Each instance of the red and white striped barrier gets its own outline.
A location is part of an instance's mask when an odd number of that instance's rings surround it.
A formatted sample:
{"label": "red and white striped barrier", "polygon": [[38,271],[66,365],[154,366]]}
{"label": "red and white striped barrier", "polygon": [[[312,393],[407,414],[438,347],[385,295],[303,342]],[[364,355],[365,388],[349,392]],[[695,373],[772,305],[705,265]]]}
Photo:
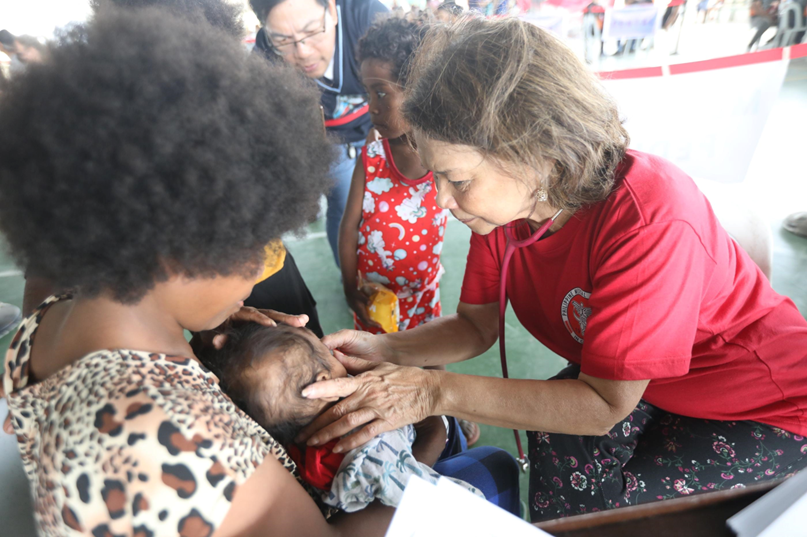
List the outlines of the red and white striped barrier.
{"label": "red and white striped barrier", "polygon": [[795,59],[807,56],[807,43],[789,47],[773,49],[688,63],[613,71],[606,71],[597,73],[600,78],[606,80],[657,77],[744,66],[761,63],[776,61]]}
{"label": "red and white striped barrier", "polygon": [[606,88],[616,100],[631,138],[631,147],[662,156],[675,163],[690,175],[725,183],[736,183],[744,180],[769,114],[776,100],[791,59],[807,57],[807,43],[790,47],[687,63],[597,73]]}

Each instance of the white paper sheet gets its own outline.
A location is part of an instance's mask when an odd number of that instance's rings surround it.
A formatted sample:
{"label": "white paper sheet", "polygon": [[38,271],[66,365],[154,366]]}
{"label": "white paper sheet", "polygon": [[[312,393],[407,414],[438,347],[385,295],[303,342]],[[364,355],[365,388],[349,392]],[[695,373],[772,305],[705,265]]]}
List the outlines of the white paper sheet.
{"label": "white paper sheet", "polygon": [[437,485],[432,485],[416,477],[412,477],[408,483],[401,502],[394,516],[387,533],[387,537],[445,537],[449,535],[462,535],[468,537],[491,537],[505,535],[509,537],[537,537],[550,535],[445,479],[440,479]]}
{"label": "white paper sheet", "polygon": [[726,521],[728,525],[739,537],[807,537],[807,472],[801,472],[787,480]]}

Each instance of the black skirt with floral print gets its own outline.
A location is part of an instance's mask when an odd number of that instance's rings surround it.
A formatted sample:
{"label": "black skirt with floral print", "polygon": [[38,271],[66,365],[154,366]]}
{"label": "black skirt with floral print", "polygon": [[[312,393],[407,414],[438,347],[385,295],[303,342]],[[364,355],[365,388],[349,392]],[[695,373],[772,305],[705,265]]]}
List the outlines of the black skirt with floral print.
{"label": "black skirt with floral print", "polygon": [[[743,487],[748,484],[786,476],[807,467],[807,439],[779,428],[753,421],[732,422],[698,419],[669,413],[642,401],[632,413],[604,436],[581,436],[528,432],[531,470],[529,500],[532,522],[679,497],[709,491]],[[580,367],[571,365],[554,378],[577,378]]]}

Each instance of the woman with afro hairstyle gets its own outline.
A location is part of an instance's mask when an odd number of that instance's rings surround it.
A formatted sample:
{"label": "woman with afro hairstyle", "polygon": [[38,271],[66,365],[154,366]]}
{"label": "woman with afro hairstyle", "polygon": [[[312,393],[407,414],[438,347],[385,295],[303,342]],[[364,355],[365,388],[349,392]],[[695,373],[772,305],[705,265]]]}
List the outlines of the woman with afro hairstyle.
{"label": "woman with afro hairstyle", "polygon": [[[262,309],[268,308],[296,315],[304,315],[308,317],[307,327],[321,338],[323,333],[319,320],[316,302],[301,275],[293,257],[279,239],[267,246],[267,260],[266,269],[256,283],[250,296],[245,302],[247,306]],[[91,5],[96,14],[108,6],[132,9],[156,6],[165,9],[182,18],[192,20],[202,19],[232,38],[240,40],[245,32],[240,17],[240,8],[223,0],[92,0]],[[23,306],[24,314],[29,313],[47,297],[59,291],[52,282],[27,269]]]}
{"label": "woman with afro hairstyle", "polygon": [[[3,386],[11,413],[3,429],[15,433],[34,497],[36,522],[41,535],[249,535],[382,535],[392,512],[378,506],[328,521],[301,483],[283,448],[223,394],[215,377],[199,364],[183,333],[214,329],[238,312],[263,267],[266,243],[306,224],[317,211],[319,197],[326,189],[331,153],[322,125],[317,93],[293,73],[246,54],[238,43],[201,21],[178,20],[162,9],[104,10],[93,22],[62,37],[43,64],[31,66],[0,99],[0,226],[17,261],[71,293],[50,298],[23,322],[4,361]],[[302,318],[286,318],[291,324],[302,325]]]}

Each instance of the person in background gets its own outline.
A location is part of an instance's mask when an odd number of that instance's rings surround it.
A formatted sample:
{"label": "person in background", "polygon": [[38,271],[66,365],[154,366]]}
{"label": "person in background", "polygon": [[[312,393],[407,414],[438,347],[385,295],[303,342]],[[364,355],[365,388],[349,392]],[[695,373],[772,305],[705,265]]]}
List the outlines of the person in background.
{"label": "person in background", "polygon": [[750,8],[750,16],[749,21],[751,26],[755,31],[753,36],[747,47],[747,51],[751,52],[755,45],[758,47],[762,35],[772,26],[777,25],[779,0],[752,0]]}
{"label": "person in background", "polygon": [[23,35],[15,37],[15,47],[17,56],[22,63],[26,65],[36,63],[40,63],[44,60],[44,56],[46,52],[46,47],[36,38],[31,36]]}
{"label": "person in background", "polygon": [[15,43],[15,39],[13,35],[8,30],[4,29],[0,31],[0,52],[3,52],[13,60],[16,54]]}
{"label": "person in background", "polygon": [[10,72],[13,75],[24,71],[29,64],[39,63],[44,60],[45,47],[39,40],[34,37],[25,35],[19,36],[15,36],[7,30],[2,30],[0,33],[0,50],[6,54],[11,58]]}
{"label": "person in background", "polygon": [[680,13],[685,8],[686,0],[671,0],[668,5],[662,17],[661,29],[665,30],[669,30],[676,21]]}
{"label": "person in background", "polygon": [[388,12],[387,8],[377,0],[250,0],[250,4],[263,27],[257,34],[253,53],[261,54],[271,61],[283,61],[314,81],[321,92],[321,100],[327,132],[337,141],[334,145],[335,160],[331,170],[333,186],[327,196],[326,231],[335,262],[339,265],[338,243],[339,227],[343,214],[358,153],[365,142],[371,124],[368,109],[367,96],[361,84],[359,65],[354,55],[358,41],[379,14]]}
{"label": "person in background", "polygon": [[[280,240],[276,240],[266,248],[266,268],[256,282],[252,292],[245,302],[245,306],[261,310],[275,310],[294,315],[306,315],[308,319],[307,327],[322,338],[323,332],[320,323],[315,299],[308,288],[291,254]],[[106,7],[134,9],[157,6],[168,10],[180,17],[200,17],[234,40],[240,40],[244,32],[239,8],[222,0],[92,0],[91,5],[96,15]],[[51,281],[28,270],[26,274],[26,282],[23,304],[23,314],[27,315],[47,297],[57,292]]]}
{"label": "person in background", "polygon": [[435,13],[435,17],[438,21],[446,23],[453,23],[462,16],[464,12],[463,8],[452,1],[444,2],[437,7]]}
{"label": "person in background", "polygon": [[[407,136],[409,128],[400,111],[409,60],[420,43],[424,30],[421,25],[399,17],[391,17],[373,24],[359,42],[357,55],[361,66],[362,82],[368,93],[370,119],[381,138],[362,148],[361,162],[356,166],[340,231],[339,245],[343,285],[347,302],[354,314],[356,329],[378,333],[410,329],[441,316],[439,282],[444,272],[440,259],[448,213],[437,206],[432,174],[423,167]],[[378,307],[364,289],[364,282],[380,284],[396,295],[399,313],[392,326],[383,327],[371,318],[369,311]]]}
{"label": "person in background", "polygon": [[[423,22],[404,17],[391,17],[374,24],[359,42],[358,51],[363,83],[369,94],[371,120],[381,139],[372,141],[362,150],[361,162],[356,166],[345,212],[340,229],[339,241],[343,286],[348,304],[353,311],[356,329],[377,333],[411,329],[441,316],[439,283],[444,271],[440,259],[448,214],[436,205],[436,191],[431,173],[422,166],[407,134],[409,129],[400,109],[406,84],[409,63],[424,34]],[[476,443],[481,433],[477,423],[467,420],[458,420],[469,446]],[[382,311],[386,322],[377,322]],[[392,314],[388,313],[392,299],[394,295]]]}

